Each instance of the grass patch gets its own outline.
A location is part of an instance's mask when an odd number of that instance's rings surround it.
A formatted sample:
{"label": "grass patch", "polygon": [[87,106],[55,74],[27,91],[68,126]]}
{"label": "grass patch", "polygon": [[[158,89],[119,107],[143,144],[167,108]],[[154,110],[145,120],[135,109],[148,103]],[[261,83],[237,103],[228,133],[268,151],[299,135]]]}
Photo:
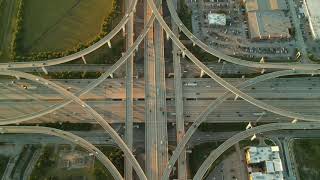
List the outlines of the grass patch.
{"label": "grass patch", "polygon": [[[44,148],[44,150],[31,175],[30,180],[50,179],[51,180],[63,180],[80,179],[80,177],[84,177],[88,180],[109,180],[113,179],[112,175],[109,172],[105,167],[99,160],[95,158],[93,165],[88,166],[80,168],[70,169],[59,167],[58,163],[60,156],[54,152],[54,147],[50,145]],[[123,174],[123,158],[122,153],[119,149],[111,147],[105,146],[99,146],[99,148],[103,153],[107,155],[109,159],[113,162],[120,172]],[[58,151],[63,151],[72,152],[69,146],[64,145],[59,147]],[[74,150],[78,152],[81,151],[87,153],[87,151],[81,147],[77,146]]]}
{"label": "grass patch", "polygon": [[29,73],[35,75],[40,76],[47,79],[95,79],[101,76],[104,72],[73,72],[69,71],[65,72],[50,72],[47,74],[46,74],[43,72],[37,71],[39,72],[33,72]]}
{"label": "grass patch", "polygon": [[120,57],[121,59],[122,54],[125,50],[125,42],[123,37],[121,32],[121,34],[119,34],[112,39],[112,48],[109,48],[108,45],[105,45],[95,51],[91,53],[86,56],[86,61],[87,59],[88,63],[95,64],[114,64]]}
{"label": "grass patch", "polygon": [[297,168],[299,172],[300,179],[309,180],[318,180],[320,176],[320,139],[300,139],[298,140],[294,140],[293,143],[293,147]]}
{"label": "grass patch", "polygon": [[239,142],[239,146],[240,148],[244,148],[250,146],[258,146],[259,144],[259,140],[257,139],[252,140],[254,141],[248,140],[243,140]]}
{"label": "grass patch", "polygon": [[195,56],[202,62],[218,62],[219,58],[213,55],[206,52],[201,48],[198,46],[186,45],[186,48],[190,50],[190,52],[194,54],[194,56]]}
{"label": "grass patch", "polygon": [[92,41],[101,32],[101,26],[103,23],[105,18],[109,15],[112,10],[112,5],[114,0],[59,0],[51,1],[29,0],[25,2],[23,28],[23,39],[22,48],[25,53],[49,51],[62,51],[66,49],[70,49],[81,43],[86,43]]}
{"label": "grass patch", "polygon": [[57,168],[58,160],[59,156],[56,154],[54,154],[54,147],[52,146],[46,146],[35,167],[30,177],[30,180],[48,179],[61,180],[66,180],[73,179],[79,177],[85,176],[86,178],[90,180],[94,180],[94,176],[92,174],[92,168],[86,168],[72,169],[68,170],[63,168]]}
{"label": "grass patch", "polygon": [[[106,155],[119,171],[122,176],[124,173],[124,163],[123,152],[119,149],[114,147],[106,146],[97,146],[98,149],[100,149],[100,151]],[[105,169],[104,165],[103,168]]]}
{"label": "grass patch", "polygon": [[264,142],[269,146],[276,146],[276,145],[273,141],[269,139],[265,139]]}
{"label": "grass patch", "polygon": [[[21,13],[18,13],[19,18],[16,22],[14,37],[11,44],[12,48],[11,56],[13,60],[24,61],[32,61],[56,58],[72,54],[92,45],[104,37],[119,23],[122,18],[122,0],[61,0],[46,2],[38,0],[23,1]],[[109,49],[104,46],[92,55],[88,55],[87,59],[88,63],[100,63],[113,62],[121,56],[124,44],[123,37],[118,36],[112,39],[113,48]]]}
{"label": "grass patch", "polygon": [[0,177],[3,177],[3,173],[4,173],[6,168],[9,161],[9,157],[1,155],[0,156]]}
{"label": "grass patch", "polygon": [[22,150],[18,158],[10,175],[10,177],[16,179],[14,178],[18,178],[14,175],[18,173],[19,173],[20,178],[22,178],[24,172],[27,167],[28,164],[31,159],[34,152],[38,147],[35,145],[24,145]]}
{"label": "grass patch", "polygon": [[[194,176],[201,165],[204,161],[214,149],[218,148],[223,142],[222,141],[218,141],[216,142],[204,143],[196,146],[195,145],[193,149],[189,159],[190,169],[192,177]],[[225,157],[229,155],[236,150],[235,149],[234,147],[233,147],[229,149],[224,153],[215,161],[207,172],[209,172],[222,161]]]}
{"label": "grass patch", "polygon": [[[192,149],[192,153],[190,155],[189,161],[190,169],[192,177],[194,176],[201,165],[211,152],[212,151],[218,148],[223,142],[224,141],[215,141],[217,142],[204,143],[196,146]],[[227,150],[212,164],[210,168],[207,172],[207,175],[219,164],[228,156],[234,152],[236,151],[235,147],[233,146]],[[239,142],[239,145],[241,149],[247,146],[256,146],[260,143],[257,139],[253,141],[248,140],[244,140]]]}
{"label": "grass patch", "polygon": [[[295,63],[299,61],[297,59],[293,60],[291,57],[290,59],[284,58],[273,59],[267,58],[265,56],[265,62],[270,63],[278,63],[282,62]],[[229,55],[229,56],[240,59],[248,61],[256,62],[260,62],[261,61],[261,57],[248,57],[244,55]]]}
{"label": "grass patch", "polygon": [[12,41],[13,37],[13,33],[16,25],[16,22],[17,14],[21,0],[0,0],[0,25],[1,23],[0,32],[0,61],[1,63],[6,62],[10,59],[11,50],[11,46],[10,45]]}
{"label": "grass patch", "polygon": [[[188,30],[192,32],[192,20],[191,15],[192,17],[192,11],[186,4],[185,0],[180,0],[179,2],[178,13],[179,17],[183,23],[188,29]],[[180,39],[188,39],[184,33],[182,32],[181,31],[180,36],[181,34]]]}
{"label": "grass patch", "polygon": [[[247,127],[248,123],[203,123],[197,128],[201,131],[206,132],[221,132],[238,131],[242,131],[246,130],[246,125]],[[251,123],[254,127],[266,124],[268,123],[259,123],[251,122]]]}
{"label": "grass patch", "polygon": [[206,132],[221,132],[236,131],[245,130],[246,127],[248,123],[203,123],[197,128],[201,131]]}
{"label": "grass patch", "polygon": [[320,63],[320,58],[317,58],[314,54],[310,53],[308,53],[308,55],[309,59],[315,63]]}
{"label": "grass patch", "polygon": [[[61,123],[41,123],[41,126],[52,128],[58,129],[66,131],[89,131],[93,128],[93,124],[89,123],[77,123],[63,122]],[[38,124],[31,124],[27,123],[29,124],[21,124],[24,126],[35,126]]]}

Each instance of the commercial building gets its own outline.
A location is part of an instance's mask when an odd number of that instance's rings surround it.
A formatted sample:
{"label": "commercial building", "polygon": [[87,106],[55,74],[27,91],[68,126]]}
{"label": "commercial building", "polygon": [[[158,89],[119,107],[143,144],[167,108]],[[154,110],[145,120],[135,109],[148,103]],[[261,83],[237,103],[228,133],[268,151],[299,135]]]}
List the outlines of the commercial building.
{"label": "commercial building", "polygon": [[226,24],[226,16],[225,14],[211,13],[211,11],[208,15],[208,19],[209,25],[216,25],[225,26]]}
{"label": "commercial building", "polygon": [[306,9],[305,11],[309,21],[309,24],[313,38],[313,39],[318,40],[320,40],[320,10],[319,12],[320,6],[320,1],[318,0],[304,0],[305,9]]}
{"label": "commercial building", "polygon": [[265,147],[248,147],[246,150],[246,160],[249,176],[248,174],[249,180],[271,180],[269,179],[278,180],[283,180],[283,169],[281,159],[280,160],[279,147],[277,146],[269,146]]}
{"label": "commercial building", "polygon": [[247,12],[256,11],[266,11],[283,10],[287,10],[288,8],[284,0],[244,0],[246,9]]}
{"label": "commercial building", "polygon": [[282,39],[291,37],[289,29],[291,28],[291,24],[289,18],[285,16],[284,11],[288,9],[288,8],[284,0],[244,0],[245,5],[247,14],[249,30],[250,34],[250,38],[254,40],[269,39]]}
{"label": "commercial building", "polygon": [[289,30],[290,27],[291,29],[291,24],[289,19],[285,17],[284,13],[281,11],[271,12],[273,11],[252,11],[254,12],[249,12],[247,13],[249,30],[251,39],[259,40],[264,39],[275,39],[290,38],[291,36]]}

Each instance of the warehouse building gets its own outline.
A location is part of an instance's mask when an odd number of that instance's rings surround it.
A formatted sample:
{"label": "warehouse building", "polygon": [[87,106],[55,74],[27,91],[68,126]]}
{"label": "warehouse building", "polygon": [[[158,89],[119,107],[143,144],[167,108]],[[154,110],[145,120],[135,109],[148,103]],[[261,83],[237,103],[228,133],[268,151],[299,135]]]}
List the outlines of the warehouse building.
{"label": "warehouse building", "polygon": [[279,39],[290,38],[291,36],[289,30],[290,27],[291,29],[291,24],[289,19],[285,17],[284,13],[281,11],[274,12],[270,11],[256,11],[254,12],[248,12],[248,23],[250,35],[251,40],[252,39],[258,40],[265,39]]}
{"label": "warehouse building", "polygon": [[266,11],[283,10],[287,10],[288,8],[284,0],[244,0],[246,9],[247,12],[254,11]]}
{"label": "warehouse building", "polygon": [[273,39],[285,39],[291,37],[290,32],[291,26],[290,19],[284,15],[284,11],[289,9],[288,8],[284,0],[244,0],[245,5],[247,14],[250,38],[254,40]]}
{"label": "warehouse building", "polygon": [[320,6],[320,1],[318,0],[304,0],[305,9],[306,9],[305,11],[309,21],[309,24],[313,38],[313,39],[318,40],[320,40],[320,10],[319,12]]}

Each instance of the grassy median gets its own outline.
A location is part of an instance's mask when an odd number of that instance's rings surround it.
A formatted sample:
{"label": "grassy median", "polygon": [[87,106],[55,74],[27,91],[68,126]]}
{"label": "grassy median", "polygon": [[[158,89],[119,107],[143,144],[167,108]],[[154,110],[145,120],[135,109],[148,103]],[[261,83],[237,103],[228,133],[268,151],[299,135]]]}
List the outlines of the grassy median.
{"label": "grassy median", "polygon": [[300,179],[307,180],[318,180],[320,176],[320,139],[297,139],[299,140],[294,140],[293,144],[293,148],[296,165],[299,173]]}

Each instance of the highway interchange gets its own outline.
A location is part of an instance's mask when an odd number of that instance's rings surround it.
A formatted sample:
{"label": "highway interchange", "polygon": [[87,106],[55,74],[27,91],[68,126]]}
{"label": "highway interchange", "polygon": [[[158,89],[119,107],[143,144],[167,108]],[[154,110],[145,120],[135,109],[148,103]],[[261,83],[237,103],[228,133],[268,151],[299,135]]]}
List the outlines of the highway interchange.
{"label": "highway interchange", "polygon": [[[137,0],[133,0],[127,10],[123,19],[107,36],[93,45],[77,53],[61,58],[36,62],[0,63],[0,74],[29,80],[40,84],[56,92],[63,101],[49,106],[37,112],[16,117],[1,120],[0,124],[4,125],[25,122],[53,112],[75,101],[81,109],[92,116],[107,132],[124,153],[127,163],[125,177],[131,177],[133,167],[140,179],[168,179],[175,163],[178,159],[179,177],[185,178],[185,146],[197,128],[215,108],[229,98],[236,100],[241,99],[268,112],[274,113],[292,120],[315,121],[311,123],[279,123],[264,125],[239,133],[228,140],[212,153],[199,169],[194,179],[202,179],[204,175],[216,158],[235,143],[260,132],[282,129],[319,129],[319,115],[305,114],[295,112],[274,106],[259,99],[244,92],[243,88],[274,78],[292,75],[303,75],[307,74],[311,76],[319,74],[320,65],[316,64],[284,63],[263,63],[247,61],[228,56],[209,47],[198,39],[183,25],[176,12],[174,2],[166,1],[172,18],[172,22],[176,24],[172,31],[163,18],[153,0],[145,0],[146,12],[144,29],[134,42],[128,37],[127,42],[127,49],[120,59],[101,76],[73,93],[58,84],[43,78],[11,69],[31,67],[45,67],[60,64],[81,58],[105,44],[111,45],[111,39],[120,31],[126,31],[128,36],[132,37],[132,21],[135,11]],[[126,93],[126,140],[124,141],[102,116],[81,98],[103,82],[125,62],[127,62]],[[188,58],[217,83],[228,90],[215,98],[210,104],[202,105],[207,106],[193,122],[185,134],[184,129],[183,105],[182,94],[186,93],[182,91],[180,59],[179,55]],[[143,39],[145,44],[145,92],[141,96],[145,96],[146,151],[146,174],[132,153],[133,98],[132,72],[133,56]],[[265,74],[235,85],[220,77],[198,59],[182,44],[177,36],[178,30],[182,31],[193,43],[209,53],[225,61],[239,65],[261,69],[288,69]],[[166,86],[163,57],[163,45],[162,30],[164,30],[167,37],[171,39],[173,43],[174,79],[174,86],[175,92],[170,96],[175,99],[175,107],[177,126],[177,146],[169,160],[167,146],[167,114],[162,112],[168,107],[166,99],[170,95],[166,94]],[[41,127],[7,126],[2,126],[1,133],[41,133],[53,135],[75,142],[96,155],[116,179],[123,179],[117,170],[108,159],[96,148],[88,142],[70,133],[59,130]],[[153,31],[157,34],[155,39]],[[155,18],[157,22],[153,25]]]}

